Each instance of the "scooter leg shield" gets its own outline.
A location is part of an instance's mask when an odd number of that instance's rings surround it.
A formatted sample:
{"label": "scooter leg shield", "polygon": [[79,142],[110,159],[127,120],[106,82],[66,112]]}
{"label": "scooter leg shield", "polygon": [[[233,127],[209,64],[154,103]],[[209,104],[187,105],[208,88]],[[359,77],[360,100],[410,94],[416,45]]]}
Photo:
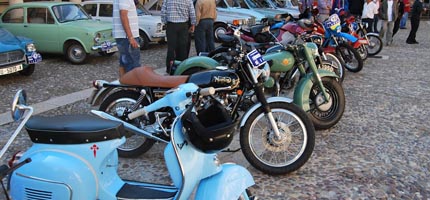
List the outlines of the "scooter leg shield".
{"label": "scooter leg shield", "polygon": [[31,155],[32,161],[18,169],[12,174],[10,186],[10,194],[13,199],[32,199],[32,197],[38,197],[41,199],[69,199],[73,200],[84,199],[97,199],[97,187],[99,187],[95,173],[91,166],[79,159],[73,156],[66,156],[59,152],[52,151],[48,153],[38,153]]}
{"label": "scooter leg shield", "polygon": [[[313,83],[313,73],[307,73],[305,77],[300,80],[295,89],[294,94],[294,99],[293,103],[299,106],[300,107],[306,112],[310,110],[310,102],[309,97],[310,93]],[[318,69],[318,73],[321,78],[324,77],[331,77],[338,78],[338,77],[335,73],[325,70],[322,69]]]}
{"label": "scooter leg shield", "polygon": [[222,165],[222,171],[215,175],[207,178],[201,181],[197,189],[195,199],[200,200],[225,200],[238,199],[241,194],[249,187],[255,184],[252,176],[248,170],[241,166],[231,163],[227,163]]}

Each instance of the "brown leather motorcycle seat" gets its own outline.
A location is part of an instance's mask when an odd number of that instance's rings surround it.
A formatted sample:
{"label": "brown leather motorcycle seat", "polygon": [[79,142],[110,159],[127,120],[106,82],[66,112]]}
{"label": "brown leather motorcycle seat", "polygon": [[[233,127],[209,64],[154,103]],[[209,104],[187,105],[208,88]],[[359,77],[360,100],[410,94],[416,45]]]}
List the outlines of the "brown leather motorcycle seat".
{"label": "brown leather motorcycle seat", "polygon": [[119,80],[121,84],[133,85],[153,87],[171,88],[176,87],[181,84],[186,83],[189,77],[188,75],[169,76],[161,75],[155,72],[152,67],[144,66],[134,68],[134,69],[124,74]]}

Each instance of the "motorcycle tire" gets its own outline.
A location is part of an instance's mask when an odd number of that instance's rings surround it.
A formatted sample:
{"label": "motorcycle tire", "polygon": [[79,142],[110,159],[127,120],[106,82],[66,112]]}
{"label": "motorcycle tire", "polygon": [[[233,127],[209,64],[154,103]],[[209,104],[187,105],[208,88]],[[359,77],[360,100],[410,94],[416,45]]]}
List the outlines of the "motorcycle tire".
{"label": "motorcycle tire", "polygon": [[383,44],[382,40],[379,36],[371,34],[367,34],[367,37],[369,41],[369,45],[367,47],[368,51],[368,55],[370,56],[374,56],[381,52],[382,48],[383,48]]}
{"label": "motorcycle tire", "polygon": [[266,116],[262,107],[255,110],[249,117],[240,131],[240,143],[243,154],[250,164],[257,169],[265,173],[272,175],[278,175],[290,173],[297,170],[307,162],[313,151],[315,143],[315,130],[312,123],[302,109],[294,104],[285,102],[271,102],[269,106],[278,126],[281,138],[280,140],[276,140],[269,121]]}
{"label": "motorcycle tire", "polygon": [[363,61],[367,59],[368,57],[368,49],[366,45],[362,44],[361,46],[360,44],[360,47],[356,49]]}
{"label": "motorcycle tire", "polygon": [[342,83],[344,79],[344,73],[345,75],[344,67],[341,62],[335,54],[329,53],[325,53],[325,56],[326,60],[323,60],[323,64],[321,67],[319,64],[318,68],[325,69],[333,72],[337,75],[340,77],[336,80],[340,83]]}
{"label": "motorcycle tire", "polygon": [[[112,115],[120,119],[139,127],[141,118],[137,118],[133,120],[126,120],[124,113],[131,109],[135,104],[140,95],[139,92],[130,90],[120,90],[111,94],[105,99],[104,99],[99,108],[99,111],[102,111]],[[154,144],[155,140],[147,138],[141,135],[137,135],[133,133],[128,133],[127,136],[126,142],[122,145],[118,147],[118,156],[127,158],[136,157],[143,154],[149,150]],[[148,99],[143,99],[140,107],[144,106],[149,105]]]}
{"label": "motorcycle tire", "polygon": [[322,93],[318,83],[316,82],[312,85],[309,96],[310,104],[310,110],[307,112],[309,117],[313,123],[316,130],[324,130],[333,127],[340,120],[343,115],[345,108],[346,102],[343,88],[334,78],[330,77],[323,77],[322,80],[323,85],[330,98],[329,102],[323,104],[319,104],[319,102],[324,102],[324,97]]}
{"label": "motorcycle tire", "polygon": [[354,72],[358,72],[362,70],[363,66],[363,60],[358,52],[358,51],[348,44],[344,43],[339,43],[336,49],[337,54],[342,57],[345,63],[345,68],[349,71]]}

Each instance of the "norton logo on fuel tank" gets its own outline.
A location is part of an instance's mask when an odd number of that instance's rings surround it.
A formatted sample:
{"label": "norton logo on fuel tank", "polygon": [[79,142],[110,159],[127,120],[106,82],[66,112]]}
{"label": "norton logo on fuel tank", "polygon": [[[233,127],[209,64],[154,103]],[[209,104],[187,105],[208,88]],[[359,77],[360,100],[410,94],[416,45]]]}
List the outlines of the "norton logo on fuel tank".
{"label": "norton logo on fuel tank", "polygon": [[234,79],[230,77],[226,76],[214,76],[212,80],[212,82],[219,84],[226,85],[235,85],[237,84],[239,80],[238,79]]}

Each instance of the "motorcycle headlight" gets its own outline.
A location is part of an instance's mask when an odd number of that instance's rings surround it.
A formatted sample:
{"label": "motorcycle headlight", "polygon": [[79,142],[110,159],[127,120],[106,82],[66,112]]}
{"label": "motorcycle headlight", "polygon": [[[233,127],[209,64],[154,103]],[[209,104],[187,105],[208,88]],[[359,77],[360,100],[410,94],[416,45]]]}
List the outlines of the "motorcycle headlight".
{"label": "motorcycle headlight", "polygon": [[308,49],[312,56],[315,58],[321,55],[319,55],[318,47],[315,43],[311,42],[309,42],[305,44],[307,49]]}
{"label": "motorcycle headlight", "polygon": [[26,48],[27,52],[31,52],[36,51],[36,48],[34,44],[32,43],[30,43],[26,45]]}

